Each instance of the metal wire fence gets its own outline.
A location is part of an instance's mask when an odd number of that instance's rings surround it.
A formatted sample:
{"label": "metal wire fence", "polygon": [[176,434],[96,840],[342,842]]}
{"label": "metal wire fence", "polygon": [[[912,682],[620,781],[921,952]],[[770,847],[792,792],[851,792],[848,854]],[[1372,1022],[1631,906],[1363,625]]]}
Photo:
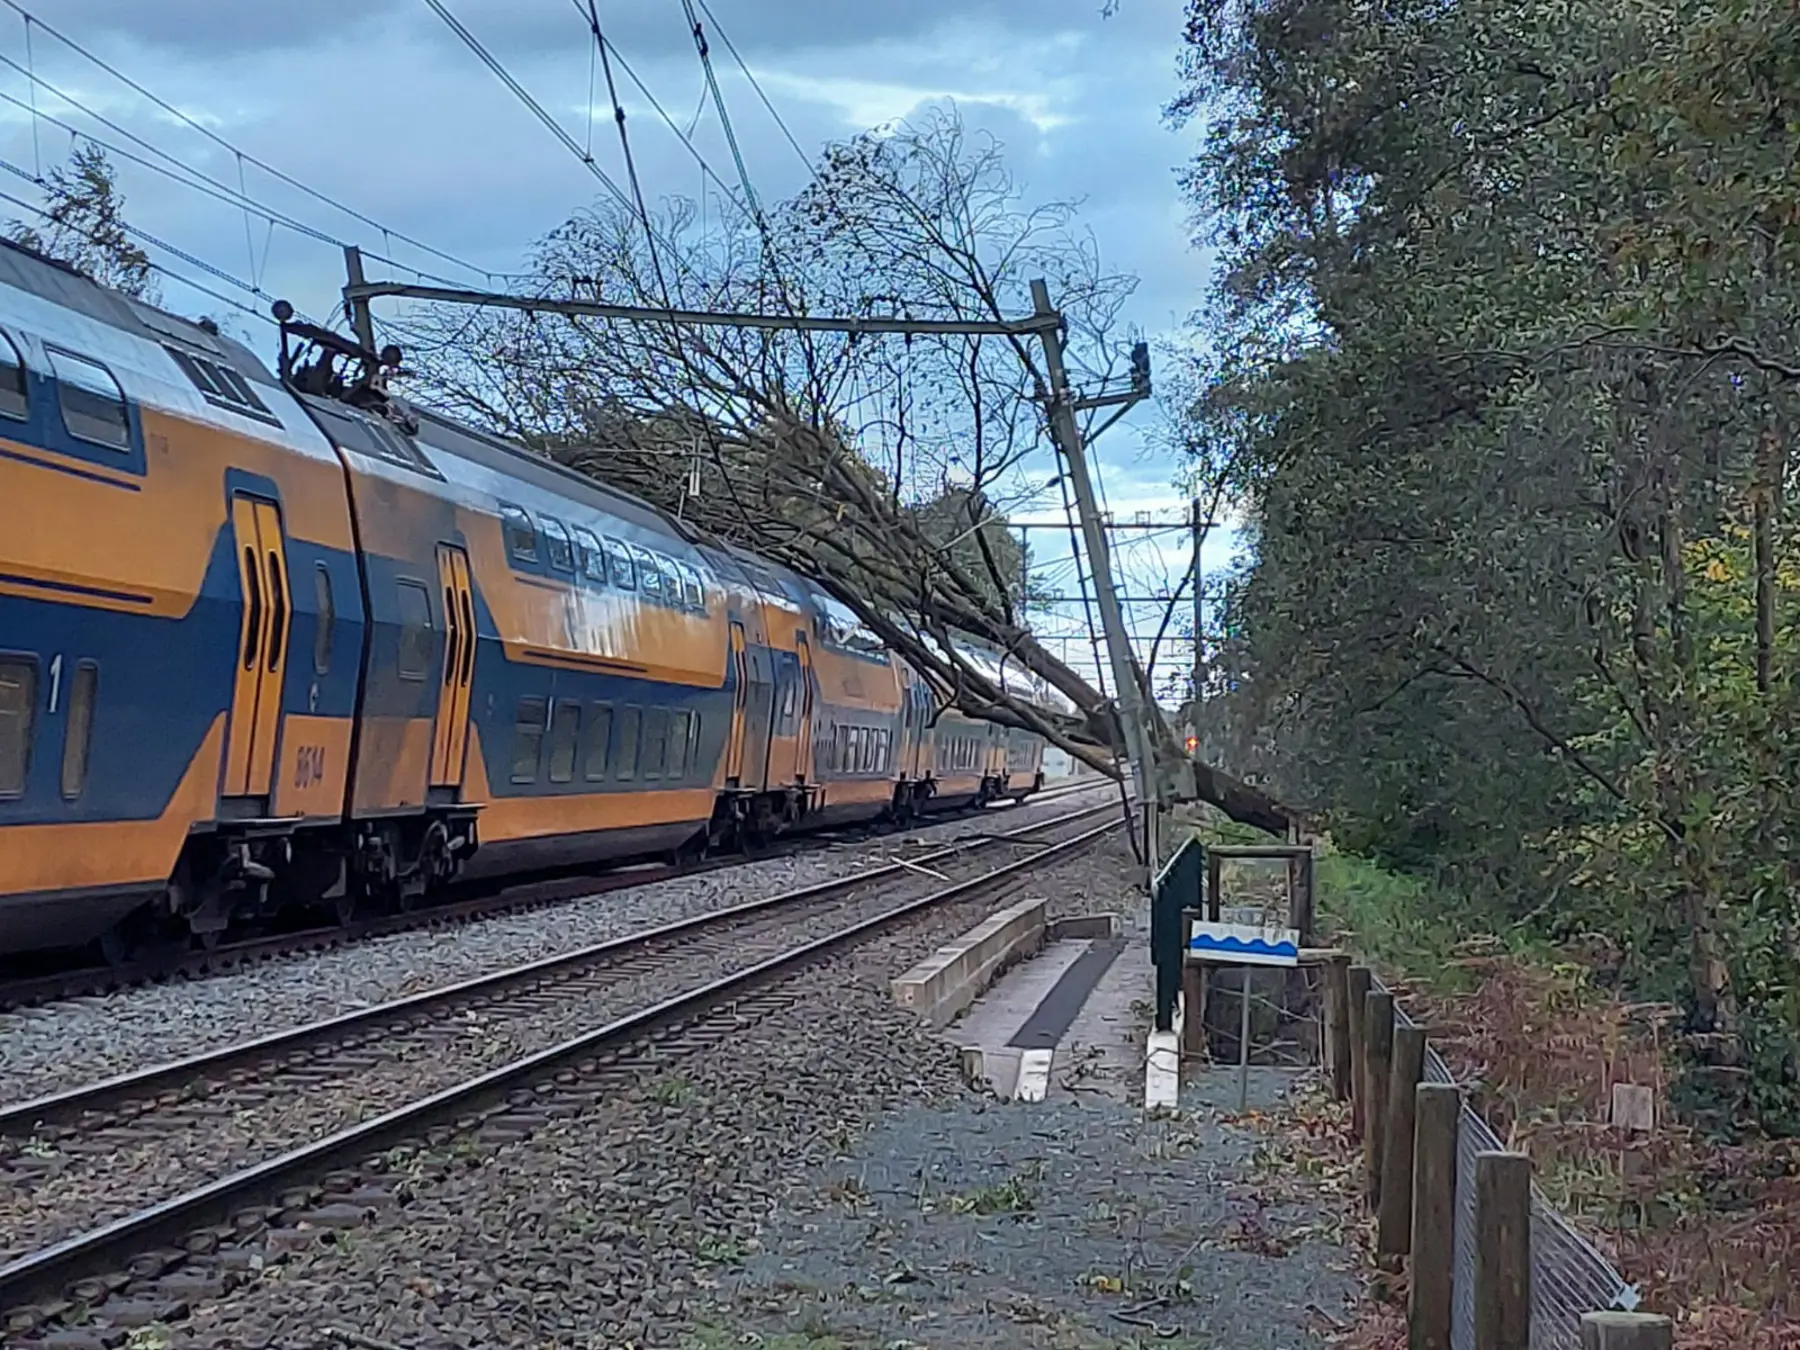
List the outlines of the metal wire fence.
{"label": "metal wire fence", "polygon": [[[1585,1312],[1636,1307],[1637,1292],[1534,1186],[1531,1217],[1532,1273],[1532,1344],[1535,1350],[1580,1350],[1580,1319]],[[1504,1150],[1505,1146],[1484,1119],[1463,1100],[1458,1130],[1452,1340],[1453,1350],[1474,1350],[1474,1264],[1477,1233],[1475,1210],[1475,1159],[1480,1152]],[[1453,1084],[1457,1081],[1447,1062],[1428,1045],[1424,1069],[1425,1081]],[[1398,1025],[1417,1025],[1397,1004],[1395,1014]]]}

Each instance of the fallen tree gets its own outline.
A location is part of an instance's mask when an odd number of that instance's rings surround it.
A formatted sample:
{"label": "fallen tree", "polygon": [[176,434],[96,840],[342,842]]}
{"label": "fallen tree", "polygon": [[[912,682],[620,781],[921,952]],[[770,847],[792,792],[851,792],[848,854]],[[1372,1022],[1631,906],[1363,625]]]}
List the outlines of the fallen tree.
{"label": "fallen tree", "polygon": [[[1037,732],[1100,772],[1119,777],[1123,740],[1114,703],[1041,643],[1026,621],[1021,568],[998,544],[1006,514],[1061,487],[1029,478],[1025,458],[1044,444],[1048,381],[1039,344],[1029,336],[839,334],[512,312],[416,309],[389,328],[408,346],[410,382],[437,404],[661,506],[701,532],[771,557],[815,579],[966,713]],[[918,126],[897,126],[828,148],[808,188],[772,213],[676,202],[652,218],[609,204],[579,213],[540,243],[531,263],[538,298],[700,310],[994,322],[1030,313],[1029,280],[1046,276],[1067,320],[1071,352],[1099,355],[1074,377],[1100,388],[1124,363],[1112,329],[1132,281],[1104,273],[1069,204],[1023,208],[994,143],[968,137],[953,114],[934,114]],[[1288,813],[1259,790],[1205,765],[1183,781],[1236,819],[1281,830]],[[958,650],[970,639],[1036,676],[1072,706],[1068,714],[1021,695]],[[1185,767],[1185,753],[1159,721],[1157,760]]]}

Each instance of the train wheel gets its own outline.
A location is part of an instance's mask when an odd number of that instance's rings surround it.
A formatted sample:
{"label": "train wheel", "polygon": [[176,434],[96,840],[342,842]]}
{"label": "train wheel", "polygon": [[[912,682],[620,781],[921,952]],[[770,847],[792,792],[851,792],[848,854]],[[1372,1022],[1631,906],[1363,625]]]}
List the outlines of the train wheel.
{"label": "train wheel", "polygon": [[104,932],[98,940],[100,954],[110,968],[121,969],[129,964],[137,946],[127,930],[126,922],[122,919]]}

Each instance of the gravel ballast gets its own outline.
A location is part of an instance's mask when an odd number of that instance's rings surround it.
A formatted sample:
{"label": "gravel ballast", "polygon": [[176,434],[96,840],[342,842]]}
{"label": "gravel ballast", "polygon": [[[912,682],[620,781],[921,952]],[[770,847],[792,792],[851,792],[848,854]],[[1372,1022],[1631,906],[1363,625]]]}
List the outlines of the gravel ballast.
{"label": "gravel ballast", "polygon": [[[1317,1344],[1307,1305],[1336,1310],[1349,1290],[1337,1247],[1296,1237],[1276,1256],[1231,1241],[1249,1214],[1277,1236],[1309,1222],[1304,1205],[1255,1203],[1254,1135],[1199,1103],[1172,1120],[1090,1100],[1059,1107],[993,1103],[962,1086],[951,1046],[890,1003],[887,980],[981,916],[981,905],[961,905],[901,928],[797,977],[801,999],[716,1048],[676,1058],[585,1112],[493,1149],[451,1141],[394,1163],[420,1169],[405,1206],[362,1228],[304,1233],[292,1256],[219,1297],[194,1298],[174,1326],[139,1329],[145,1344],[238,1348],[330,1345],[333,1327],[403,1350],[449,1347],[763,1347],[769,1350],[938,1350],[1009,1347],[1100,1350],[1138,1345],[1284,1347]],[[1117,908],[1128,872],[1124,842],[1117,841],[1034,875],[1063,913]],[[1166,1286],[1171,1301],[1147,1312],[1151,1326],[1118,1320]]]}
{"label": "gravel ballast", "polygon": [[[134,1104],[102,1130],[87,1125],[39,1138],[31,1151],[13,1157],[0,1147],[0,1183],[29,1179],[30,1185],[0,1185],[0,1265],[18,1257],[459,1083],[503,1064],[550,1048],[684,991],[696,989],[934,893],[943,882],[906,871],[837,895],[737,916],[626,956],[571,968],[560,978],[531,982],[473,1002],[456,1001],[422,1017],[325,1043],[312,1053],[285,1056],[251,1071],[236,1066],[210,1074],[192,1091]],[[975,878],[1036,853],[1031,847],[991,846],[939,861],[937,867],[952,878]],[[1071,838],[1094,826],[1092,821],[1056,827],[1055,838]]]}
{"label": "gravel ballast", "polygon": [[320,952],[298,953],[204,979],[147,986],[0,1014],[0,1102],[15,1102],[379,1003],[648,928],[848,874],[896,857],[910,857],[979,833],[1013,829],[1105,801],[1105,787],[1049,801],[996,810],[906,834],[754,862],[692,878],[674,879],[437,930],[416,930]]}

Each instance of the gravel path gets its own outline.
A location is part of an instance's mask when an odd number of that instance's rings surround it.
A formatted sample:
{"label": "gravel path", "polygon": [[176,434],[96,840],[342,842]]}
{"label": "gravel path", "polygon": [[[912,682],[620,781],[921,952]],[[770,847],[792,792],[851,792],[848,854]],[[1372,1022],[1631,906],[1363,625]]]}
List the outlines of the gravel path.
{"label": "gravel path", "polygon": [[298,1025],[611,938],[850,873],[881,859],[913,855],[973,834],[1017,827],[1100,802],[1104,788],[1047,802],[1027,804],[894,837],[751,863],[691,879],[675,879],[441,930],[403,933],[324,952],[298,954],[201,980],[143,987],[0,1014],[0,1102],[18,1101],[291,1026]]}
{"label": "gravel path", "polygon": [[1304,1205],[1266,1205],[1255,1182],[1255,1136],[1203,1108],[1165,1119],[1107,1102],[1043,1107],[967,1102],[933,1109],[914,1107],[884,1124],[852,1158],[817,1172],[816,1202],[791,1215],[735,1278],[696,1339],[721,1350],[751,1330],[776,1344],[885,1347],[903,1342],[932,1350],[986,1350],[994,1346],[1080,1349],[1134,1343],[1278,1350],[1319,1344],[1355,1289],[1342,1248],[1306,1237],[1324,1218]]}
{"label": "gravel path", "polygon": [[[1297,1348],[1318,1343],[1308,1327],[1308,1303],[1335,1312],[1351,1289],[1337,1247],[1303,1235],[1312,1210],[1290,1199],[1259,1205],[1254,1136],[1198,1100],[1178,1118],[1155,1120],[1114,1105],[1000,1106],[963,1088],[948,1045],[888,1002],[889,978],[974,921],[981,906],[963,906],[873,941],[800,977],[806,1000],[747,1029],[729,1046],[683,1057],[582,1115],[553,1121],[522,1142],[466,1150],[458,1140],[395,1162],[420,1174],[404,1208],[350,1232],[325,1231],[223,1295],[194,1299],[174,1327],[139,1327],[135,1343],[228,1350],[336,1345],[334,1327],[401,1350],[567,1347],[571,1350],[959,1350],[963,1347],[1116,1350],[1146,1345]],[[1126,846],[1117,841],[1038,875],[1065,912],[1112,907],[1122,890]],[[1172,1300],[1146,1315],[1174,1338],[1119,1319],[1156,1290]]]}

